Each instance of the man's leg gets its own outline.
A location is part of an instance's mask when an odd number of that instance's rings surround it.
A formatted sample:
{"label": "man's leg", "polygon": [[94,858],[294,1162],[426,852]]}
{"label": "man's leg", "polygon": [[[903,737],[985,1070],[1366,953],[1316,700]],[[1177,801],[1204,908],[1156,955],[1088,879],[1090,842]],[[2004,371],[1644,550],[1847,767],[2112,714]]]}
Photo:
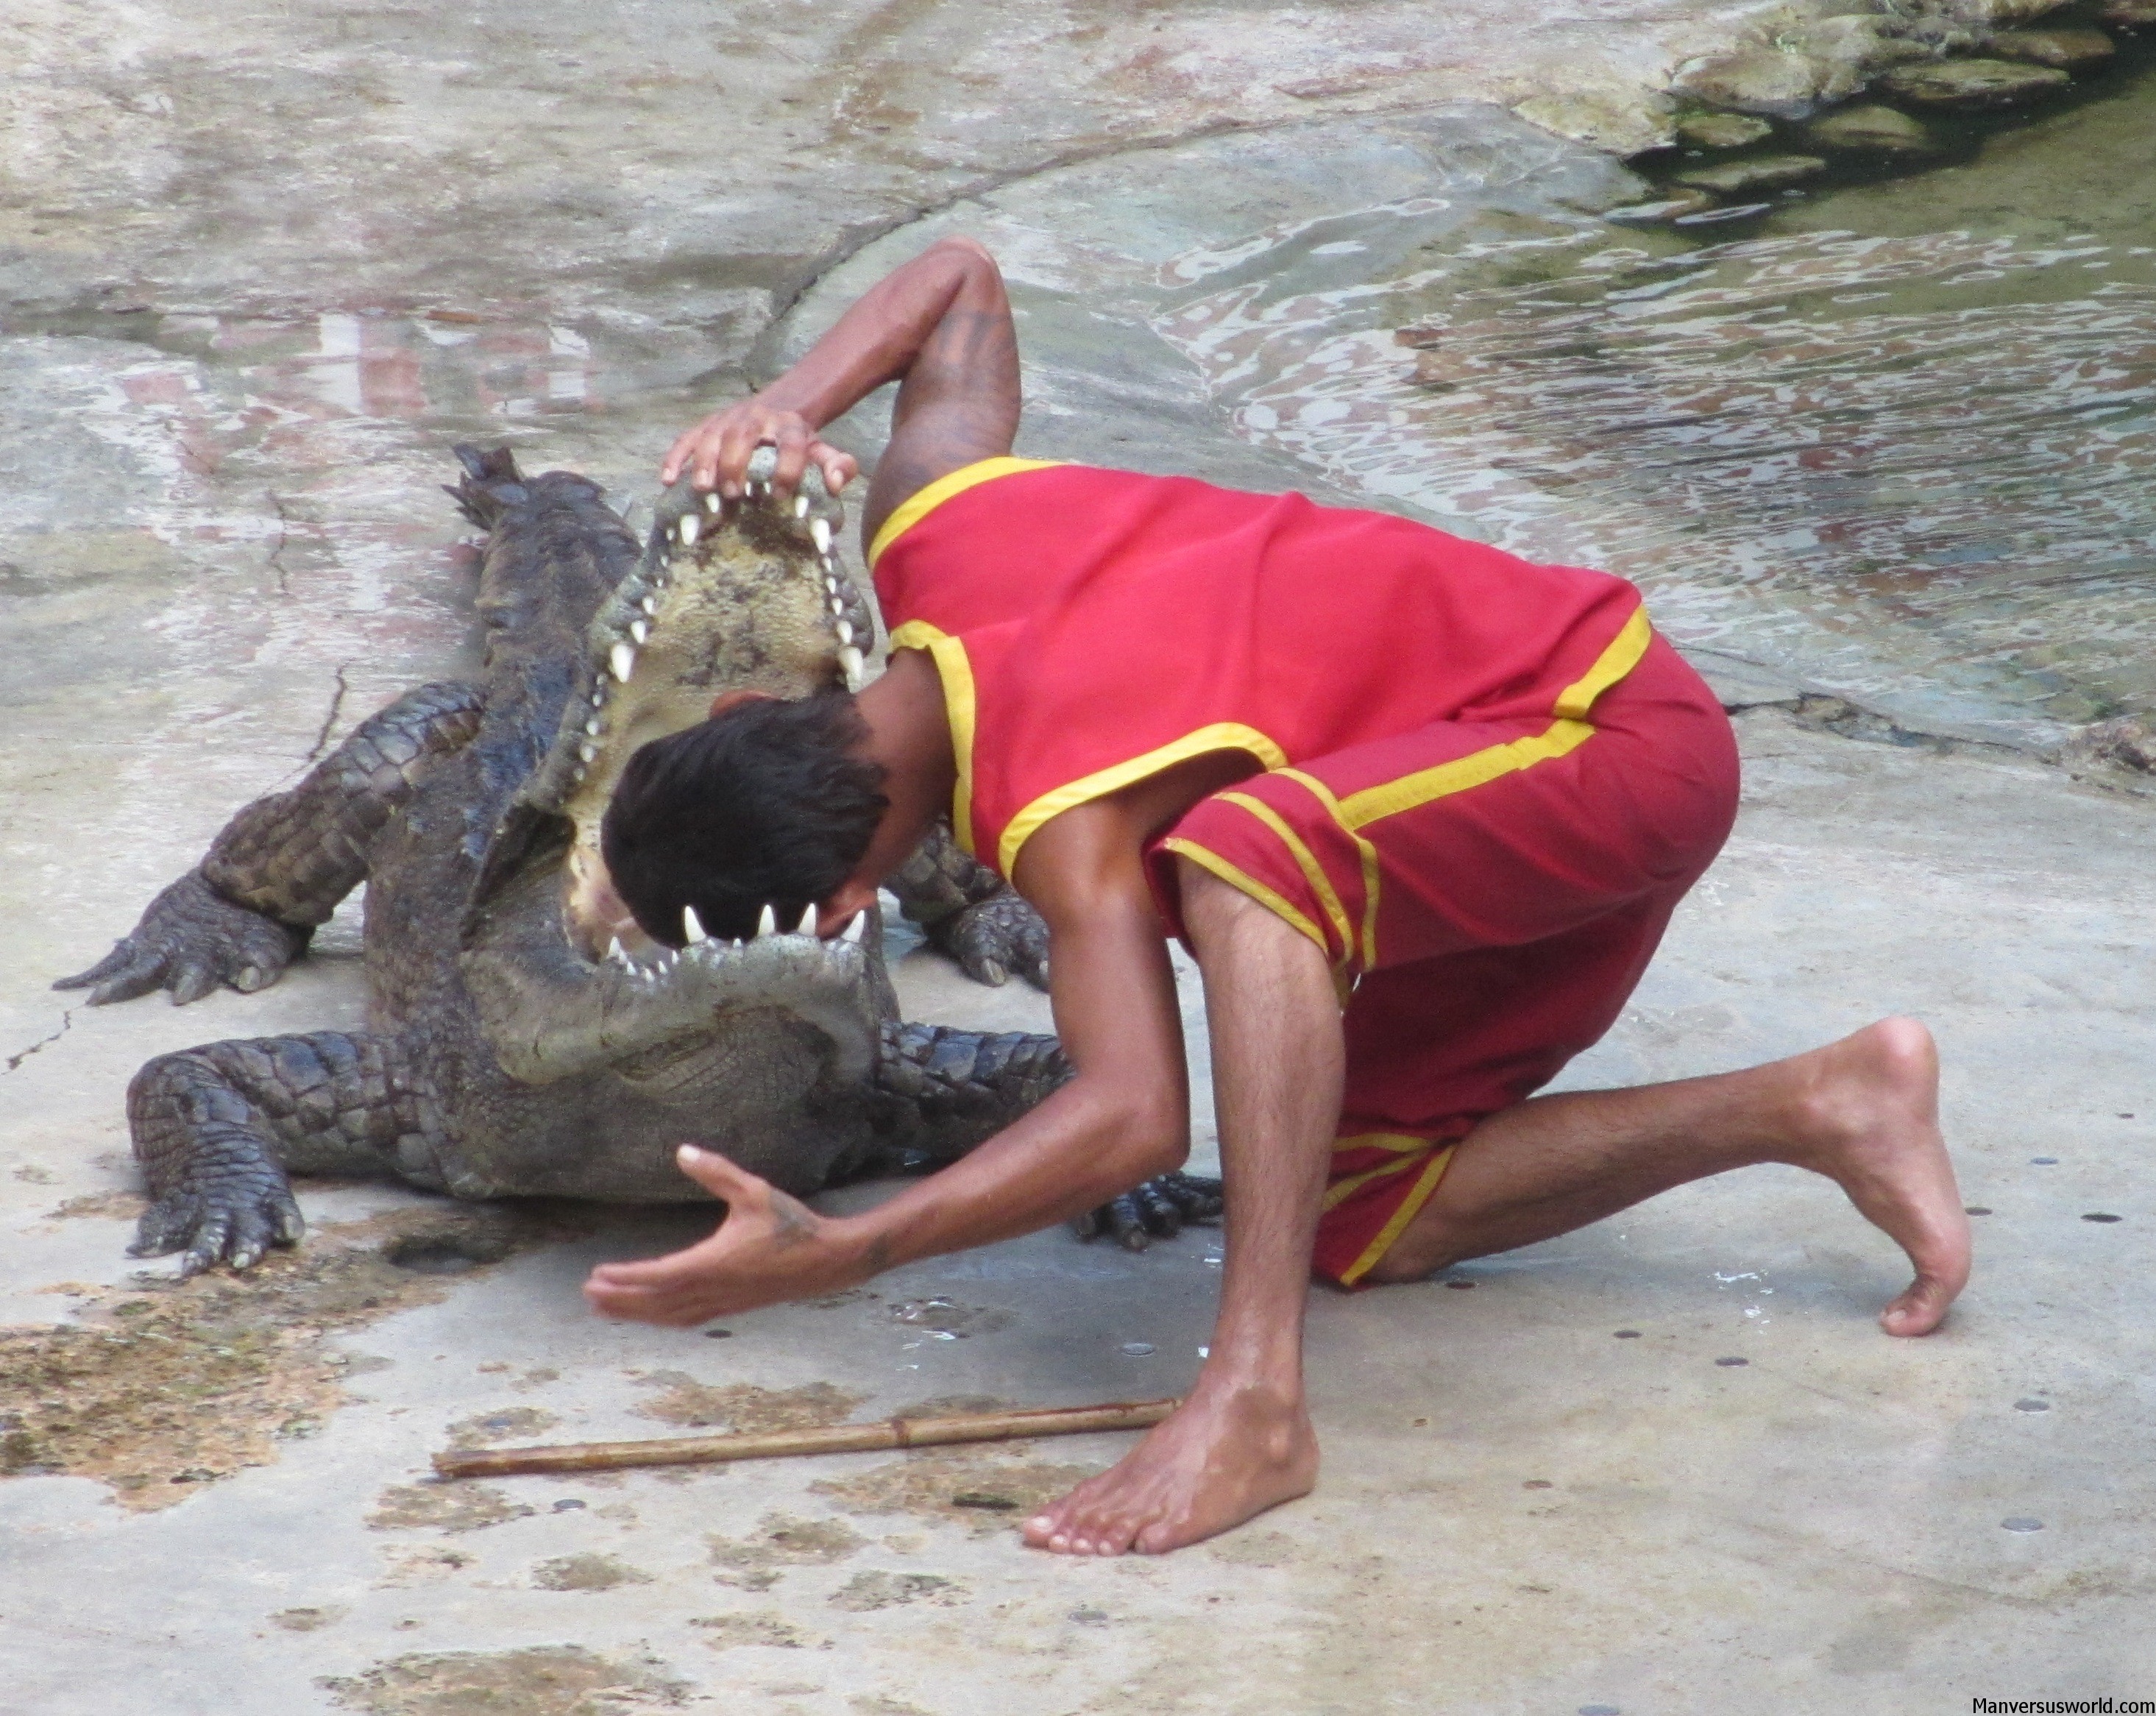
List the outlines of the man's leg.
{"label": "man's leg", "polygon": [[1758,1162],[1793,1164],[1833,1178],[1862,1214],[1904,1247],[1916,1280],[1881,1313],[1881,1323],[1892,1335],[1921,1336],[1937,1327],[1969,1277],[1969,1226],[1937,1123],[1938,1059],[1928,1032],[1913,1020],[1889,1019],[1820,1050],[1748,1071],[1645,1087],[1537,1097],[1488,1117],[1462,1142],[1427,1205],[1366,1278],[1373,1282],[1412,1280],[1462,1258],[1493,1254],[1570,1231],[1679,1184]]}
{"label": "man's leg", "polygon": [[1225,1255],[1221,1306],[1209,1355],[1187,1401],[1114,1468],[1077,1488],[1025,1525],[1028,1542],[1066,1553],[1160,1552],[1204,1539],[1313,1487],[1318,1452],[1304,1405],[1301,1347],[1312,1251],[1341,1102],[1343,1056],[1340,1010],[1324,953],[1281,917],[1186,860],[1178,860],[1185,922],[1204,974],[1225,1195]]}

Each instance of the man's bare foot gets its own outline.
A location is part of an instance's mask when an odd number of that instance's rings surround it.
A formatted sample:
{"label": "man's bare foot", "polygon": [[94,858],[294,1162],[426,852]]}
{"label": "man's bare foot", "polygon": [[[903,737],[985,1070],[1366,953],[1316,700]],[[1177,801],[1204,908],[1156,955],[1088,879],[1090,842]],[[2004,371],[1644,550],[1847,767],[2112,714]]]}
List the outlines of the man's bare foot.
{"label": "man's bare foot", "polygon": [[1203,1374],[1189,1399],[1111,1470],[1088,1481],[1024,1524],[1025,1542],[1060,1554],[1118,1555],[1127,1552],[1162,1553],[1209,1538],[1314,1487],[1318,1461],[1317,1444],[1300,1397],[1288,1398],[1275,1389],[1228,1384],[1209,1387]]}
{"label": "man's bare foot", "polygon": [[1879,1321],[1888,1333],[1903,1337],[1927,1334],[1937,1328],[1969,1277],[1971,1253],[1970,1228],[1937,1121],[1938,1057],[1930,1033],[1915,1020],[1891,1017],[1801,1059],[1810,1079],[1804,1098],[1805,1148],[1799,1162],[1836,1180],[1861,1213],[1903,1247],[1915,1269],[1915,1282],[1884,1309]]}

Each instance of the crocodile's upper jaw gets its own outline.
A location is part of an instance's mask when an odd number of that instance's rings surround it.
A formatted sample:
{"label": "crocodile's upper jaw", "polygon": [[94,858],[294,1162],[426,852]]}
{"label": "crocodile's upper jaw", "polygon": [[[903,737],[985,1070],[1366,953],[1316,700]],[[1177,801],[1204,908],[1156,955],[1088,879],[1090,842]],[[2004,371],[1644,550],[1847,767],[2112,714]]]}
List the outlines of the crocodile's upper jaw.
{"label": "crocodile's upper jaw", "polygon": [[730,1008],[779,1002],[824,1027],[852,1071],[865,1066],[878,1029],[874,990],[862,949],[845,941],[786,933],[766,913],[766,930],[784,946],[709,940],[678,953],[643,935],[612,890],[598,854],[601,819],[627,761],[644,743],[701,722],[716,694],[744,688],[793,698],[829,685],[860,686],[868,615],[831,558],[832,534],[841,516],[813,465],[792,502],[777,501],[752,464],[751,498],[726,507],[680,483],[661,501],[644,557],[593,619],[555,742],[506,813],[483,862],[463,930],[465,972],[490,1040],[513,1075],[551,1079]]}

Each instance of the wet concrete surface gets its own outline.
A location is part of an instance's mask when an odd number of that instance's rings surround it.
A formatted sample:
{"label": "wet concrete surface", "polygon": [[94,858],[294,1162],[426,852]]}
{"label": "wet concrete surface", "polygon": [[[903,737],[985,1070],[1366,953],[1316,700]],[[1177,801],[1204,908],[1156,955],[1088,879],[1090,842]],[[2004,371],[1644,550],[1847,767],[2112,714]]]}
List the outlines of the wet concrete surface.
{"label": "wet concrete surface", "polygon": [[[449,1489],[425,1482],[428,1454],[453,1441],[608,1438],[896,1411],[931,1400],[1048,1404],[1173,1393],[1194,1374],[1217,1288],[1219,1236],[1202,1230],[1138,1257],[1049,1234],[894,1272],[866,1291],[683,1334],[597,1323],[575,1289],[592,1263],[684,1243],[695,1212],[579,1212],[504,1246],[398,1245],[467,1218],[394,1186],[302,1185],[316,1238],[274,1292],[136,1278],[121,1090],[144,1058],[207,1039],[360,1023],[356,902],[272,990],[89,1011],[44,984],[91,961],[244,799],[285,784],[373,706],[465,660],[470,553],[436,485],[456,438],[496,438],[642,495],[668,435],[849,289],[826,262],[921,209],[1070,155],[1102,153],[1091,195],[1142,229],[1159,180],[1129,146],[1250,121],[1306,188],[1158,223],[1161,259],[1321,213],[1355,161],[1313,140],[1342,110],[1519,93],[1568,53],[1601,76],[1693,25],[1599,9],[1570,41],[1477,10],[972,10],[823,6],[707,14],[74,12],[5,25],[20,63],[0,412],[0,595],[7,604],[0,932],[0,1313],[14,1352],[71,1328],[100,1353],[175,1327],[223,1330],[187,1373],[102,1395],[127,1460],[0,1480],[0,1709],[233,1713],[763,1709],[841,1716],[1008,1711],[1914,1712],[1987,1697],[2147,1695],[2148,1331],[2149,933],[2148,805],[2008,754],[1856,742],[1792,717],[1798,687],[1730,663],[1750,782],[1739,831],[1616,1031],[1567,1076],[1575,1086],[1686,1076],[1794,1051],[1895,1009],[1929,1019],[1948,1056],[1947,1118],[1979,1232],[1977,1279],[1941,1335],[1896,1344],[1871,1318],[1902,1282],[1899,1256],[1820,1181],[1765,1169],[1686,1189],[1578,1235],[1414,1287],[1312,1297],[1312,1391],[1327,1465],[1316,1496],[1171,1559],[1075,1565],[1022,1551],[1012,1517],[1126,1445],[1115,1438]],[[1131,363],[1114,269],[1045,243],[1017,269],[1044,337],[1030,450],[1330,492],[1277,450],[1233,437],[1198,374]],[[1623,188],[1616,169],[1481,108],[1417,118],[1465,208],[1526,178],[1591,208]],[[980,1026],[1042,1028],[1045,1002],[1022,987],[984,992],[920,953],[899,972],[909,1012]],[[249,1382],[208,1408],[186,1393],[224,1366]]]}

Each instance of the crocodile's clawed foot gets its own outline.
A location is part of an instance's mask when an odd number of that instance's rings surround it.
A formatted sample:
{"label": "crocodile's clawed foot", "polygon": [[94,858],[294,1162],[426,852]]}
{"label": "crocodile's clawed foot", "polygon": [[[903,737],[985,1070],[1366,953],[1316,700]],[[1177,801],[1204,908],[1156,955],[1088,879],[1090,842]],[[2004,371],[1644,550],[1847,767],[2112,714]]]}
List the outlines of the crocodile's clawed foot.
{"label": "crocodile's clawed foot", "polygon": [[1088,1241],[1106,1233],[1130,1251],[1144,1251],[1154,1237],[1173,1237],[1185,1225],[1217,1221],[1224,1208],[1222,1182],[1217,1179],[1173,1172],[1149,1180],[1073,1221],[1071,1227],[1080,1239]]}
{"label": "crocodile's clawed foot", "polygon": [[1001,986],[1014,971],[1043,990],[1048,988],[1049,938],[1046,927],[1033,907],[1015,892],[1003,891],[951,913],[926,927],[926,938],[931,945],[957,961],[972,979],[992,986]]}
{"label": "crocodile's clawed foot", "polygon": [[92,968],[54,984],[54,989],[91,988],[89,1005],[128,1000],[161,987],[169,990],[174,1004],[193,1003],[223,984],[246,993],[273,984],[306,945],[307,934],[223,898],[197,871],[168,886],[152,900],[134,931]]}
{"label": "crocodile's clawed foot", "polygon": [[250,1141],[234,1139],[234,1148],[204,1152],[204,1159],[191,1163],[178,1183],[162,1191],[140,1219],[136,1239],[128,1248],[129,1255],[140,1257],[185,1252],[178,1273],[184,1279],[224,1261],[239,1271],[252,1267],[272,1246],[295,1246],[304,1235],[305,1222],[280,1168]]}

